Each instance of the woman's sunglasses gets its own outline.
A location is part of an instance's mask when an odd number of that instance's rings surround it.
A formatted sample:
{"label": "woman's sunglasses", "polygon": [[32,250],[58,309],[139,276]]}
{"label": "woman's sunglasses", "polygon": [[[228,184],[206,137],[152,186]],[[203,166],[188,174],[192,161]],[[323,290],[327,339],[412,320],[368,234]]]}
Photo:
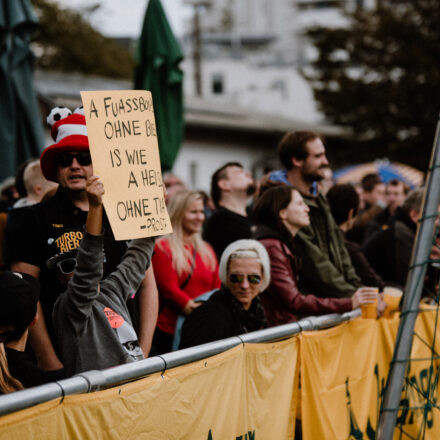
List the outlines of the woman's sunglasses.
{"label": "woman's sunglasses", "polygon": [[65,275],[69,275],[74,272],[75,267],[77,262],[76,258],[68,258],[63,260],[62,260],[57,263],[57,266],[61,273]]}
{"label": "woman's sunglasses", "polygon": [[251,284],[259,284],[261,281],[261,276],[256,274],[251,274],[247,275],[241,274],[230,274],[229,277],[229,281],[234,284],[242,284],[246,276],[248,281]]}
{"label": "woman's sunglasses", "polygon": [[63,152],[56,156],[56,160],[57,164],[64,168],[70,166],[75,158],[81,166],[86,166],[91,164],[91,157],[90,152],[81,152],[77,153],[67,152]]}

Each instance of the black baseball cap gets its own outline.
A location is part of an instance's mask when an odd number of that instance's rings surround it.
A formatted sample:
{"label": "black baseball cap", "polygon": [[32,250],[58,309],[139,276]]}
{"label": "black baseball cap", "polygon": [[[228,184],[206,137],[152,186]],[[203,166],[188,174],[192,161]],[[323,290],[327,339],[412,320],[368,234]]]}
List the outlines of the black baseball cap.
{"label": "black baseball cap", "polygon": [[40,285],[37,279],[28,274],[16,272],[4,271],[0,273],[0,341],[6,342],[10,342],[18,340],[29,326],[35,317],[37,310],[37,303],[39,299],[40,289]]}

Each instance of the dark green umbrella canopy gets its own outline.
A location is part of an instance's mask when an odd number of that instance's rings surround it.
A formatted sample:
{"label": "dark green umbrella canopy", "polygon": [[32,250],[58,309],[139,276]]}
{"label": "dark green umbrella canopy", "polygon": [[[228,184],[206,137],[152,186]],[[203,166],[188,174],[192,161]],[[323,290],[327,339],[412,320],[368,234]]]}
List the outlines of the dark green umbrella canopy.
{"label": "dark green umbrella canopy", "polygon": [[0,181],[7,176],[14,175],[18,164],[31,157],[38,157],[43,147],[44,135],[36,94],[33,87],[33,75],[34,57],[29,45],[31,37],[37,25],[37,20],[28,0],[0,0],[0,146],[1,150],[0,171]]}
{"label": "dark green umbrella canopy", "polygon": [[163,171],[171,170],[181,144],[183,133],[183,97],[182,86],[183,74],[178,65],[183,58],[181,49],[171,30],[162,7],[160,0],[150,0],[147,8],[142,31],[138,44],[138,64],[135,71],[135,89],[143,89],[151,91],[152,95],[156,121],[161,162]]}

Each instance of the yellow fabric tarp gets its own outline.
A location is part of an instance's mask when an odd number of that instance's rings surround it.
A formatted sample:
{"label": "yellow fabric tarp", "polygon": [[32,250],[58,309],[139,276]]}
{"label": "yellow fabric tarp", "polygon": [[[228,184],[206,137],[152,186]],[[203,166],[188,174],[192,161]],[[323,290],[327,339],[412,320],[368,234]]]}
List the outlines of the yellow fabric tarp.
{"label": "yellow fabric tarp", "polygon": [[[375,439],[379,412],[396,338],[399,321],[397,316],[393,319],[368,320],[358,319],[333,328],[314,332],[304,332],[298,337],[278,342],[262,344],[245,344],[213,357],[169,370],[162,374],[154,374],[125,385],[94,393],[71,396],[0,417],[0,440],[42,439],[46,440],[83,439],[161,439],[172,440],[183,439],[220,440],[293,439],[297,404],[299,396],[304,440]],[[438,360],[431,361],[432,345],[435,354],[440,353],[440,335],[436,329],[438,317],[434,309],[425,307],[417,319],[407,386],[402,395],[402,403],[410,408],[398,411],[398,425],[413,438],[440,439],[440,410],[433,408],[425,408],[425,398],[420,395],[430,395],[433,403],[437,403],[440,371]],[[396,427],[394,439],[399,438],[400,432]],[[300,391],[298,382],[299,370],[301,385]]]}
{"label": "yellow fabric tarp", "polygon": [[[416,323],[414,340],[411,355],[411,360],[406,389],[402,397],[401,405],[415,408],[425,406],[428,394],[431,402],[438,405],[439,388],[440,360],[431,361],[432,353],[435,357],[440,357],[440,333],[437,327],[440,316],[436,317],[436,311],[426,306],[424,312],[420,314]],[[422,438],[426,440],[440,440],[440,410],[435,408],[428,409],[424,418],[423,409],[414,409],[399,412],[398,425],[403,424],[404,432],[415,438]]]}
{"label": "yellow fabric tarp", "polygon": [[249,344],[238,346],[226,352],[207,359],[166,371],[164,375],[156,374],[119,387],[88,394],[68,396],[62,401],[50,402],[0,418],[0,439],[14,440],[31,439],[137,439],[204,439],[239,439],[243,440],[262,439],[293,439],[295,413],[298,385],[298,341],[296,337],[280,342],[265,344]]}
{"label": "yellow fabric tarp", "polygon": [[[397,316],[393,319],[367,320],[357,319],[334,328],[317,332],[303,332],[300,337],[302,421],[303,436],[304,440],[326,439],[374,439],[377,427],[378,415],[395,343],[399,321]],[[411,358],[424,358],[423,361],[411,362],[409,380],[420,389],[426,390],[430,370],[434,378],[438,371],[438,362],[430,369],[431,351],[429,347],[433,340],[435,320],[435,311],[426,309],[417,319],[415,331],[419,336],[414,339]],[[398,412],[398,424],[402,420],[404,432],[417,434],[418,430],[423,428],[423,412],[418,409]],[[440,421],[437,409],[428,414],[425,439],[440,439]],[[413,408],[421,405],[419,394],[410,386],[408,393],[408,402],[403,402]],[[433,385],[436,397],[438,393],[438,376]],[[436,340],[436,352],[439,353],[440,342]],[[394,438],[399,438],[400,432],[396,429]]]}

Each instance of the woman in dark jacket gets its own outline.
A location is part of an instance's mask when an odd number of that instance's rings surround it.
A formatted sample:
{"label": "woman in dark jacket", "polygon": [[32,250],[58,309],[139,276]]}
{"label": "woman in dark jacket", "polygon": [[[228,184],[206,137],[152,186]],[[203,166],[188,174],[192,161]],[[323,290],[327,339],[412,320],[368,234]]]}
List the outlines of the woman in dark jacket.
{"label": "woman in dark jacket", "polygon": [[265,248],[257,240],[239,240],[230,244],[224,251],[220,259],[219,273],[222,284],[220,289],[213,293],[209,300],[196,309],[188,316],[183,325],[180,348],[184,348],[238,335],[262,329],[267,326],[263,308],[258,296],[270,283],[270,262]]}
{"label": "woman in dark jacket", "polygon": [[309,209],[296,189],[286,185],[282,185],[266,190],[260,197],[254,209],[254,216],[257,226],[255,236],[265,247],[269,255],[271,267],[271,281],[269,287],[261,296],[269,326],[273,326],[295,321],[302,316],[332,313],[342,313],[374,301],[377,297],[376,291],[371,288],[363,287],[357,290],[351,298],[318,297],[313,295],[304,295],[298,290],[297,283],[298,262],[295,257],[294,248],[294,238],[299,229],[309,225]]}

